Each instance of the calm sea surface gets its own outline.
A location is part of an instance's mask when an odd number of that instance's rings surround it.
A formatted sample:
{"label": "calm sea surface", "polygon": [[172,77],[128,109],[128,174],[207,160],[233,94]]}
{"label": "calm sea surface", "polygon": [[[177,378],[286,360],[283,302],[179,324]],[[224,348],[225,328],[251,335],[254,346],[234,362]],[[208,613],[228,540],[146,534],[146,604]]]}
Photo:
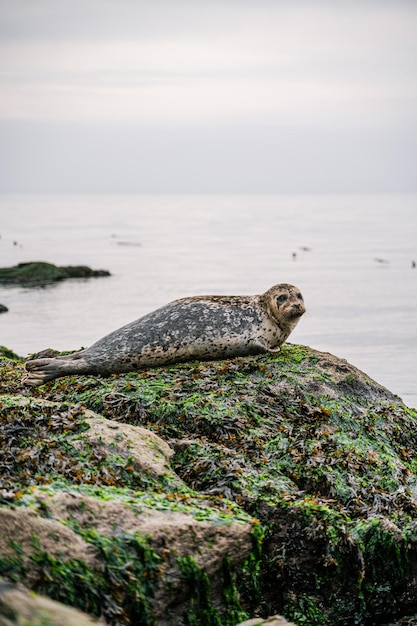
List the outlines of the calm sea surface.
{"label": "calm sea surface", "polygon": [[23,355],[49,347],[64,350],[87,346],[105,334],[178,297],[202,294],[259,294],[278,282],[291,282],[302,290],[308,310],[290,339],[345,358],[404,399],[409,406],[417,407],[417,268],[412,269],[412,260],[417,261],[417,196],[374,196],[186,195],[94,195],[26,196],[4,195],[0,197],[0,266],[4,267],[27,261],[40,260],[60,265],[88,265],[96,269],[109,269],[112,277],[86,280],[72,280],[44,288],[0,287],[0,302],[10,309],[0,316],[0,343]]}

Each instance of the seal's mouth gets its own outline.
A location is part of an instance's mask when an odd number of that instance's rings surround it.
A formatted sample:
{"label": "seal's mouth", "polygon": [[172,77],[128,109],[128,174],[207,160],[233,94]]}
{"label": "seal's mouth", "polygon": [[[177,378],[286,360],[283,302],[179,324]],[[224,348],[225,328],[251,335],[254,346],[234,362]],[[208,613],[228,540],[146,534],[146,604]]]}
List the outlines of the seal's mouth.
{"label": "seal's mouth", "polygon": [[302,316],[305,312],[306,311],[305,306],[300,303],[297,303],[290,309],[289,314],[293,316],[298,316],[296,317]]}
{"label": "seal's mouth", "polygon": [[305,309],[303,308],[297,308],[287,312],[285,316],[287,320],[292,321],[299,319],[305,313]]}

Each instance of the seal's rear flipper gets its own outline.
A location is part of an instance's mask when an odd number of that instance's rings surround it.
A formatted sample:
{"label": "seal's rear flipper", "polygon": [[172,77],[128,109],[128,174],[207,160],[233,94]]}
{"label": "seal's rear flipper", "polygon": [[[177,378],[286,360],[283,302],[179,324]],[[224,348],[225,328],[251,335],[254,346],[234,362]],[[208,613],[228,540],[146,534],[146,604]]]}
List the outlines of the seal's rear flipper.
{"label": "seal's rear flipper", "polygon": [[30,360],[25,363],[26,375],[22,381],[25,385],[36,386],[43,384],[61,375],[58,361],[54,358],[44,358],[42,359]]}
{"label": "seal's rear flipper", "polygon": [[64,357],[50,358],[44,358],[26,361],[25,365],[26,375],[22,381],[25,385],[32,386],[38,386],[59,377],[79,373],[83,373],[82,368],[82,362],[77,352],[77,355],[69,355]]}

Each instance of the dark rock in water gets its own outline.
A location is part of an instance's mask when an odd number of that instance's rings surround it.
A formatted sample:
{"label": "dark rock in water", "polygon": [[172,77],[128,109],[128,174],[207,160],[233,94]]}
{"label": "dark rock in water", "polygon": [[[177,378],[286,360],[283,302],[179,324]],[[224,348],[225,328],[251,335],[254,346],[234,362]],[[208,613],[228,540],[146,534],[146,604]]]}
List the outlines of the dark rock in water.
{"label": "dark rock in water", "polygon": [[96,277],[111,276],[110,272],[106,270],[93,270],[87,266],[67,266],[63,267],[58,268],[65,272],[68,278],[83,278]]}
{"label": "dark rock in water", "polygon": [[8,309],[5,305],[1,304],[0,305],[0,313],[8,312]]}
{"label": "dark rock in water", "polygon": [[0,268],[0,283],[8,284],[31,285],[37,285],[46,284],[70,278],[84,278],[110,276],[110,272],[106,270],[93,270],[86,266],[56,266],[52,264],[44,262],[25,262],[13,267]]}
{"label": "dark rock in water", "polygon": [[417,411],[406,407],[398,397],[342,359],[301,346],[285,344],[279,354],[201,363],[188,363],[122,375],[67,377],[30,390],[22,386],[23,363],[0,358],[0,437],[1,445],[0,502],[0,574],[50,597],[106,619],[111,625],[136,624],[165,626],[208,625],[235,626],[252,618],[246,626],[286,624],[279,615],[299,626],[371,626],[416,624],[417,602]]}

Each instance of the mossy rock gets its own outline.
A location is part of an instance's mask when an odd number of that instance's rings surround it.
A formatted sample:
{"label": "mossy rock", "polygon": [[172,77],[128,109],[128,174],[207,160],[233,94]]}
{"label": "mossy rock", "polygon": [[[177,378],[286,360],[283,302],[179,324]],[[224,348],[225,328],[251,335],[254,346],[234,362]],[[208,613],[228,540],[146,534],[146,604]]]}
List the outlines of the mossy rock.
{"label": "mossy rock", "polygon": [[191,491],[168,465],[173,452],[159,436],[144,428],[107,420],[91,412],[83,406],[10,394],[0,396],[0,436],[3,446],[3,470],[0,482],[0,573],[37,591],[96,615],[104,615],[111,624],[187,624],[192,622],[232,626],[247,615],[237,586],[244,581],[245,593],[255,587],[256,579],[253,568],[260,560],[259,542],[262,534],[259,523],[231,502]]}
{"label": "mossy rock", "polygon": [[16,353],[4,346],[0,345],[0,357],[5,357],[5,358],[17,361],[23,361],[23,357],[20,356],[16,354]]}
{"label": "mossy rock", "polygon": [[47,284],[70,278],[83,278],[107,276],[111,274],[106,270],[93,270],[86,266],[56,266],[52,264],[44,262],[29,262],[25,263],[21,263],[13,267],[0,268],[0,283],[8,284],[31,285]]}
{"label": "mossy rock", "polygon": [[[5,359],[0,362],[0,392],[4,393],[2,417],[5,458],[4,507],[18,511],[22,506],[68,527],[102,553],[108,554],[109,530],[98,530],[100,515],[94,507],[100,498],[113,502],[102,509],[112,520],[111,507],[145,507],[153,516],[164,506],[174,521],[176,513],[188,513],[196,520],[222,526],[223,518],[245,530],[246,542],[240,545],[244,561],[238,562],[226,552],[223,570],[205,567],[195,546],[179,553],[174,570],[183,582],[175,589],[181,600],[178,616],[167,607],[162,624],[236,624],[251,615],[283,615],[299,626],[385,625],[410,624],[417,611],[417,474],[417,412],[405,406],[399,398],[342,359],[306,347],[286,344],[278,356],[265,355],[206,363],[195,362],[105,378],[94,376],[63,378],[31,390],[21,386],[22,364]],[[128,458],[132,450],[108,450],[112,440],[103,436],[103,455],[88,421],[89,411],[115,432],[123,426],[151,431],[176,453],[165,457],[159,472],[147,473]],[[80,534],[76,511],[85,506],[97,527]],[[156,586],[143,591],[147,599],[149,623],[154,619],[158,593]],[[163,559],[160,542],[171,540],[166,529],[145,548]],[[69,501],[78,502],[85,501],[68,515]],[[130,555],[133,543],[116,548]],[[99,594],[108,593],[105,581]]]}
{"label": "mossy rock", "polygon": [[96,626],[105,624],[104,620],[97,620],[75,609],[62,604],[28,590],[22,585],[13,584],[4,579],[0,579],[0,625],[5,626]]}

